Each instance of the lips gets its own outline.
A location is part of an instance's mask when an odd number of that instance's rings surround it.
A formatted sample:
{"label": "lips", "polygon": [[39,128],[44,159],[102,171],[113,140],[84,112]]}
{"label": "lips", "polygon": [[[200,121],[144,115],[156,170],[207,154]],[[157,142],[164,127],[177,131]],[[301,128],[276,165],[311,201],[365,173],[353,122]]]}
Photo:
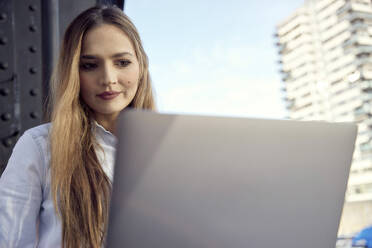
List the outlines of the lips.
{"label": "lips", "polygon": [[121,92],[110,91],[106,91],[102,93],[97,95],[99,97],[104,100],[110,100],[116,98]]}

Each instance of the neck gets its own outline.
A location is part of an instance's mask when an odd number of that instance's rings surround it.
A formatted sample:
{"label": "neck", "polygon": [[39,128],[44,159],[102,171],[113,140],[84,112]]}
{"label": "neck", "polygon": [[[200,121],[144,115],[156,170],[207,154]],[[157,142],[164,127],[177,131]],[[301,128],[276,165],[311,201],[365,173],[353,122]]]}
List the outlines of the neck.
{"label": "neck", "polygon": [[105,129],[113,134],[115,134],[116,130],[116,121],[118,116],[118,112],[117,114],[101,115],[103,114],[95,114],[95,119],[97,122],[99,124],[105,128]]}

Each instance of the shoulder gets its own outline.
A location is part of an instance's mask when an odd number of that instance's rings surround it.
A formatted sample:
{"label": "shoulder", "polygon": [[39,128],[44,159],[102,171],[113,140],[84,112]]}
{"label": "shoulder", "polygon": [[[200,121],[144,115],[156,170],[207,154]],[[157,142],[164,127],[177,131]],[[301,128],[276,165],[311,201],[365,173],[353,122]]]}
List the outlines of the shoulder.
{"label": "shoulder", "polygon": [[32,147],[36,145],[37,146],[42,146],[42,148],[46,148],[46,144],[48,143],[49,136],[49,132],[51,124],[49,123],[45,123],[47,124],[42,124],[27,130],[21,135],[16,144],[13,150],[14,150],[21,146],[22,147]]}
{"label": "shoulder", "polygon": [[46,124],[42,124],[27,130],[24,132],[24,136],[29,136],[36,141],[36,140],[39,141],[44,140],[44,141],[48,139],[50,127],[51,127],[51,123],[44,123]]}
{"label": "shoulder", "polygon": [[45,123],[29,129],[25,131],[23,135],[21,136],[16,145],[20,146],[24,149],[21,150],[31,150],[34,154],[37,153],[41,156],[42,160],[47,163],[50,154],[49,153],[50,150],[49,145],[49,132],[51,127],[51,123]]}
{"label": "shoulder", "polygon": [[0,186],[6,184],[11,186],[18,185],[27,185],[31,187],[31,185],[39,184],[43,186],[45,185],[48,168],[48,161],[50,156],[49,147],[49,134],[50,124],[43,124],[27,130],[23,134],[18,140],[14,147],[11,155],[9,159],[0,181]]}
{"label": "shoulder", "polygon": [[[17,166],[26,166],[24,163],[27,163],[27,166],[31,166],[35,166],[42,170],[43,170],[43,178],[46,171],[50,156],[49,141],[49,132],[51,125],[50,123],[46,123],[32,128],[25,131],[14,146],[12,154],[8,162],[8,166],[12,164],[17,164]],[[25,157],[28,160],[24,160]]]}
{"label": "shoulder", "polygon": [[25,131],[21,137],[18,140],[13,150],[13,152],[18,151],[16,150],[29,151],[36,152],[37,153],[43,157],[45,157],[45,156],[49,149],[49,132],[51,125],[50,123],[45,123],[47,124],[42,124],[35,127],[29,129]]}

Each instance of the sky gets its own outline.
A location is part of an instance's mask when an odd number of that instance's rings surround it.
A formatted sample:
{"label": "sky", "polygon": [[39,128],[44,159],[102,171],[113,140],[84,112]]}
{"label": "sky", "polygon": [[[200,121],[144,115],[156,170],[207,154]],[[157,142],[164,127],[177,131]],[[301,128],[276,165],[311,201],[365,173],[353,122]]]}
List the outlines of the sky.
{"label": "sky", "polygon": [[135,24],[140,34],[146,52],[149,58],[149,67],[155,94],[155,98],[159,112],[166,113],[178,113],[276,119],[286,118],[287,114],[283,98],[284,94],[281,90],[280,67],[278,63],[279,57],[274,36],[277,25],[303,4],[304,0],[283,0],[279,1],[269,0],[233,0],[227,1],[213,0],[125,0],[125,12]]}

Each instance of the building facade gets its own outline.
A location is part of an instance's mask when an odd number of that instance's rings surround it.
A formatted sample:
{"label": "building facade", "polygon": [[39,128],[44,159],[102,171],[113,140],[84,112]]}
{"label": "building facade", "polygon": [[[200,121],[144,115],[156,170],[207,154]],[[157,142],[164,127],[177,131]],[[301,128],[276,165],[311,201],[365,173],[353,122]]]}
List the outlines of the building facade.
{"label": "building facade", "polygon": [[[371,0],[305,0],[304,4],[285,20],[278,25],[275,34],[279,53],[284,95],[290,119],[306,120],[347,121],[357,122],[359,127],[355,150],[346,197],[346,204],[352,205],[364,203],[371,206],[370,219],[372,225],[372,5]],[[346,229],[340,232],[349,233],[361,227],[356,224],[351,227],[347,220],[342,220]],[[349,214],[344,212],[344,216],[352,216]]]}

